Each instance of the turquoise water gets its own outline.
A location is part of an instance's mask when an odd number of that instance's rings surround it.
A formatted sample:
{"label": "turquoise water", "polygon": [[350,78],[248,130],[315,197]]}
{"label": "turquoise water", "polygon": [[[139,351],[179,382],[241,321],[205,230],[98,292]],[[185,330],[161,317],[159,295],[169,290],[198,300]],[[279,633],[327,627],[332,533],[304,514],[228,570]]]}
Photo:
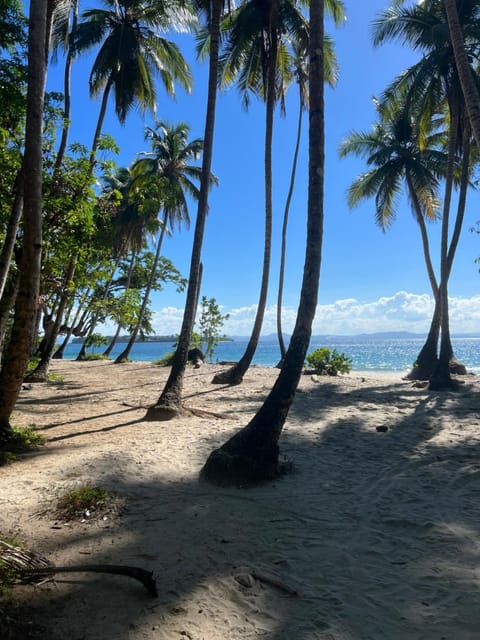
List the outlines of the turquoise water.
{"label": "turquoise water", "polygon": [[[319,347],[325,346],[343,353],[352,360],[352,370],[363,371],[405,372],[409,370],[423,345],[423,339],[386,339],[330,338],[328,342],[319,343],[312,340],[309,352]],[[465,364],[469,372],[480,374],[480,337],[473,338],[456,338],[452,340],[455,354],[459,360]],[[155,361],[174,349],[172,343],[139,343],[134,346],[130,356],[131,360],[142,361]],[[280,353],[276,340],[260,340],[252,363],[264,366],[276,366]],[[247,343],[246,339],[219,343],[212,361],[237,361],[243,354]],[[80,344],[70,344],[65,351],[65,359],[74,359],[80,348]],[[111,357],[114,358],[125,348],[125,343],[115,346]]]}

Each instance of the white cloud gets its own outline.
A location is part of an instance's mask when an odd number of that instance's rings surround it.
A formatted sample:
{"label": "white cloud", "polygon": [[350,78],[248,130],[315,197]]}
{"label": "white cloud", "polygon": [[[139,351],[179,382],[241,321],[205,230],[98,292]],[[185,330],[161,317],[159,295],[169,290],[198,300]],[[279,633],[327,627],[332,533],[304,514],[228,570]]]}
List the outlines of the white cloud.
{"label": "white cloud", "polygon": [[[400,291],[391,296],[385,296],[373,301],[362,301],[352,298],[339,300],[333,303],[318,305],[312,329],[314,334],[350,335],[386,331],[408,331],[418,333],[427,333],[434,308],[433,298],[426,294],[412,294],[404,291]],[[480,295],[469,298],[450,298],[450,325],[452,333],[469,333],[480,332]],[[224,331],[230,335],[250,335],[258,305],[251,305],[232,309],[222,308],[222,313],[229,313],[229,319],[225,322]],[[153,323],[156,333],[160,335],[177,334],[180,330],[184,310],[174,307],[167,307],[154,312]],[[264,335],[276,332],[276,305],[269,305],[266,310],[262,331]],[[285,333],[292,333],[296,318],[296,308],[284,308],[282,316],[282,325]]]}

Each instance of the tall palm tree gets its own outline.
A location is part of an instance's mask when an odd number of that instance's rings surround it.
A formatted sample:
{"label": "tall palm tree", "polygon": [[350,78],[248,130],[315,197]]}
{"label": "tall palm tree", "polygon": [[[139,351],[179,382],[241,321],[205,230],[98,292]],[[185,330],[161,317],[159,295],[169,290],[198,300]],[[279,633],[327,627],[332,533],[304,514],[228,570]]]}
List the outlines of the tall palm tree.
{"label": "tall palm tree", "polygon": [[143,109],[154,109],[156,103],[155,74],[160,76],[165,91],[174,96],[176,81],[189,92],[191,88],[191,76],[188,66],[176,44],[159,35],[159,31],[190,29],[193,22],[193,16],[187,9],[186,3],[180,0],[145,3],[140,0],[104,0],[106,9],[90,9],[83,12],[81,20],[72,35],[72,49],[75,55],[100,44],[100,49],[95,59],[89,79],[91,97],[103,92],[100,111],[92,143],[90,161],[93,166],[106,112],[110,91],[114,91],[116,114],[122,125],[135,102]]}
{"label": "tall palm tree", "polygon": [[[447,105],[449,121],[448,162],[445,180],[441,233],[439,298],[441,325],[440,351],[437,365],[430,380],[430,387],[435,389],[452,388],[455,384],[450,375],[450,363],[453,353],[450,335],[448,296],[448,279],[449,273],[448,256],[450,209],[454,179],[455,160],[464,139],[463,129],[467,121],[463,97],[455,65],[446,16],[442,0],[425,0],[410,8],[403,8],[398,1],[389,9],[381,14],[374,24],[374,43],[378,45],[389,39],[399,39],[422,53],[422,58],[393,83],[389,92],[397,93],[401,86],[409,95],[409,100],[427,119]],[[475,19],[475,3],[464,2],[461,8],[461,24],[470,24],[472,36],[479,33],[480,26]]]}
{"label": "tall palm tree", "polygon": [[182,325],[168,380],[156,404],[149,408],[145,417],[150,420],[168,419],[178,414],[182,408],[182,391],[189,347],[193,330],[199,294],[202,269],[201,255],[208,208],[208,195],[211,183],[211,171],[214,141],[220,37],[220,21],[226,0],[202,0],[195,3],[196,7],[206,15],[207,30],[209,35],[209,67],[203,155],[198,204],[191,258],[188,285]]}
{"label": "tall palm tree", "polygon": [[[472,58],[476,60],[478,53],[478,40],[468,44],[465,40],[457,8],[457,0],[444,0],[445,11],[447,16],[451,42],[454,54],[456,66],[473,131],[477,145],[480,146],[480,95],[475,73],[471,66],[471,62]],[[467,51],[467,46],[473,43],[473,47]],[[477,10],[480,10],[480,3],[477,3]]]}
{"label": "tall palm tree", "polygon": [[324,145],[324,67],[323,52],[324,40],[323,17],[323,0],[310,0],[310,63],[309,80],[310,106],[309,139],[309,190],[306,252],[302,286],[296,323],[282,369],[273,388],[262,406],[247,426],[235,435],[220,448],[211,453],[200,473],[201,479],[220,485],[235,485],[256,484],[276,477],[279,472],[279,438],[295,395],[311,335],[311,328],[316,308],[321,259],[323,227]]}
{"label": "tall palm tree", "polygon": [[[281,357],[278,366],[281,366],[286,353],[286,349],[283,337],[282,321],[283,292],[286,258],[287,235],[290,207],[295,185],[296,173],[302,133],[303,115],[308,108],[309,97],[308,92],[308,43],[293,41],[291,43],[293,76],[298,87],[299,106],[298,111],[297,132],[288,191],[285,204],[282,227],[278,293],[277,298],[277,333]],[[326,82],[333,87],[336,83],[338,75],[338,66],[332,40],[325,33],[324,52],[325,67],[324,72]],[[337,25],[343,17],[340,5],[339,10],[334,16]]]}
{"label": "tall palm tree", "polygon": [[119,363],[126,361],[138,335],[148,303],[151,290],[157,277],[157,271],[165,232],[183,224],[189,226],[190,222],[187,195],[198,201],[199,191],[194,181],[201,180],[201,168],[191,164],[191,160],[197,160],[203,148],[203,141],[199,139],[188,142],[189,126],[183,122],[173,127],[163,122],[158,122],[155,129],[147,128],[146,138],[151,140],[152,151],[136,161],[131,170],[134,177],[132,189],[150,190],[152,187],[157,191],[155,199],[162,211],[162,219],[153,266],[144,294],[136,325],[124,350],[114,362]]}
{"label": "tall palm tree", "polygon": [[265,102],[264,175],[265,214],[264,231],[264,245],[262,275],[258,304],[252,331],[244,354],[232,368],[214,376],[213,383],[241,384],[255,353],[260,335],[267,301],[271,253],[272,221],[273,210],[272,197],[272,151],[274,112],[278,98],[284,95],[284,82],[290,83],[292,71],[289,62],[290,58],[283,34],[287,33],[294,40],[308,43],[308,23],[297,4],[288,0],[250,0],[239,7],[232,20],[222,61],[222,81],[225,86],[236,80],[241,93],[244,105],[248,107],[251,94],[261,97]]}
{"label": "tall palm tree", "polygon": [[30,0],[28,48],[28,79],[25,139],[25,150],[23,163],[24,179],[24,199],[23,214],[24,226],[19,288],[15,306],[15,314],[10,341],[6,350],[4,363],[0,375],[0,443],[11,439],[13,435],[10,420],[33,347],[32,338],[35,332],[40,281],[42,238],[42,143],[43,111],[47,64],[45,53],[49,36],[48,25],[48,0]]}
{"label": "tall palm tree", "polygon": [[351,132],[339,147],[340,158],[351,154],[365,158],[370,169],[357,177],[348,190],[348,205],[353,208],[366,198],[375,197],[375,222],[384,231],[389,229],[396,216],[398,201],[404,183],[407,191],[414,216],[420,231],[426,268],[435,302],[435,311],[428,338],[418,357],[411,377],[428,379],[437,365],[437,350],[440,327],[439,304],[439,288],[431,258],[426,220],[435,221],[437,217],[439,182],[445,173],[446,157],[441,147],[444,137],[443,131],[435,130],[426,135],[420,130],[418,117],[409,113],[404,102],[387,108],[376,102],[378,121],[370,132]]}

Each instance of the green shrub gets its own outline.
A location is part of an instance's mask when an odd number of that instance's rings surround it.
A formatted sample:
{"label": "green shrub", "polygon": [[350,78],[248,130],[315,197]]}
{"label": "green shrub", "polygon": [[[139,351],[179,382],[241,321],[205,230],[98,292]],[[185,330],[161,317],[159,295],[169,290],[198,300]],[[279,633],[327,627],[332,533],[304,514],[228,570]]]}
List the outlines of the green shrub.
{"label": "green shrub", "polygon": [[9,462],[13,462],[16,458],[18,454],[25,453],[34,449],[43,444],[44,440],[35,430],[35,426],[26,426],[28,427],[21,428],[13,427],[13,438],[8,441],[4,446],[0,448],[0,466]]}
{"label": "green shrub", "polygon": [[172,365],[173,357],[174,359],[175,352],[169,352],[159,359],[155,361],[154,362],[153,364],[160,366],[167,367]]}
{"label": "green shrub", "polygon": [[307,363],[317,374],[335,376],[339,373],[348,374],[351,369],[352,360],[343,353],[339,353],[334,348],[332,352],[329,348],[323,347],[318,349],[307,355],[306,359]]}

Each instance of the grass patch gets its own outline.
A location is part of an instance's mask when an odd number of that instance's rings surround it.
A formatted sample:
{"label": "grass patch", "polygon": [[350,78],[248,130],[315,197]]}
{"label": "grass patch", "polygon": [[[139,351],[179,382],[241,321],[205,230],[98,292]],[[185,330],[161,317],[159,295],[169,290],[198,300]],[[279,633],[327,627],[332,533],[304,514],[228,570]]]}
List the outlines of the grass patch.
{"label": "grass patch", "polygon": [[0,451],[0,466],[16,460],[19,454],[26,453],[36,449],[44,443],[44,439],[36,431],[34,426],[32,425],[22,428],[13,427],[13,438],[3,445]]}
{"label": "grass patch", "polygon": [[84,484],[67,490],[58,498],[56,515],[65,520],[71,520],[77,518],[90,518],[94,515],[101,515],[111,510],[113,499],[103,487]]}
{"label": "grass patch", "polygon": [[56,385],[62,385],[64,382],[64,377],[58,374],[53,373],[49,373],[47,376],[47,381],[49,384]]}

